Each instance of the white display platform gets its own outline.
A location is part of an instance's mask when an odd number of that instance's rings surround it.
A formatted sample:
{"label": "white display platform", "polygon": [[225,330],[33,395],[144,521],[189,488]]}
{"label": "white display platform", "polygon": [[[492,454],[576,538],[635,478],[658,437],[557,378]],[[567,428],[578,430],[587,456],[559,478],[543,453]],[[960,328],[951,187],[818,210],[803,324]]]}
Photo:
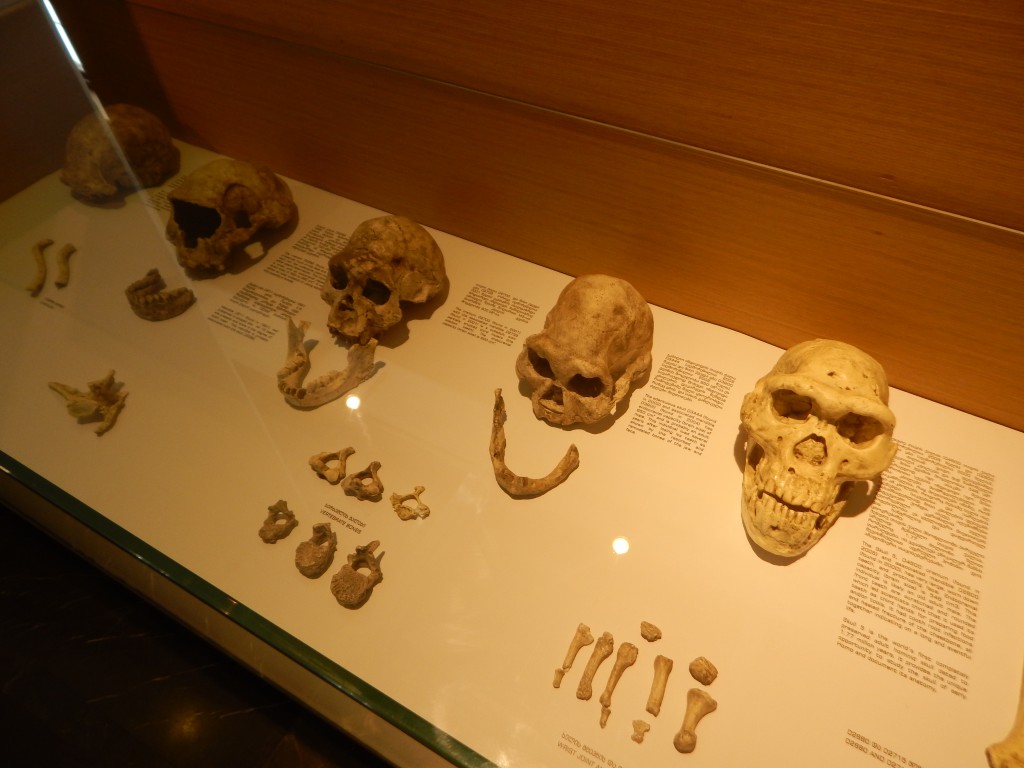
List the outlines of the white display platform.
{"label": "white display platform", "polygon": [[[782,350],[728,330],[655,308],[654,368],[603,429],[556,429],[535,418],[513,368],[525,337],[538,330],[568,277],[436,231],[451,282],[446,295],[418,309],[379,343],[380,371],[357,389],[357,409],[340,400],[306,412],[285,404],[274,377],[286,357],[286,317],[310,322],[312,377],[345,366],[345,349],[330,337],[319,289],[329,257],[360,222],[381,213],[290,180],[300,214],[297,225],[224,275],[194,280],[182,273],[164,236],[166,189],[128,196],[123,207],[93,208],[73,199],[53,174],[0,205],[0,284],[5,368],[0,375],[0,458],[8,475],[256,637],[242,659],[259,670],[263,645],[305,669],[329,689],[314,706],[326,710],[331,695],[354,701],[455,764],[514,766],[886,765],[960,768],[985,765],[984,748],[1005,735],[1016,711],[1024,652],[1024,521],[1014,479],[1024,435],[902,392],[890,393],[900,451],[872,504],[857,503],[807,556],[783,565],[757,553],[744,534],[739,514],[742,456],[738,413],[742,398]],[[619,681],[604,729],[598,700],[613,661],[601,665],[589,702],[574,694],[593,645],[583,650],[557,690],[551,678],[580,622],[639,647],[639,659]],[[536,499],[511,499],[495,483],[488,452],[494,389],[505,392],[509,467],[521,475],[544,476],[573,442],[580,451],[580,467],[563,485]],[[101,438],[69,416],[48,381],[82,387],[113,369],[130,396],[115,428]],[[379,539],[384,580],[359,610],[341,608],[330,593],[330,579],[357,545]],[[159,324],[140,320],[130,309],[123,290],[156,266],[171,288],[189,285],[198,302],[182,316]],[[349,471],[380,461],[384,501],[357,501],[309,470],[310,455],[352,446]],[[721,673],[707,689],[719,707],[699,725],[697,750],[683,756],[672,746],[685,710],[689,660],[704,655]],[[306,579],[293,565],[295,548],[318,522],[331,522],[340,544],[333,566],[320,579]],[[30,295],[33,243],[50,238],[49,262],[64,243],[75,243],[69,286]],[[301,522],[289,538],[270,546],[256,536],[268,507],[283,498]],[[644,712],[656,654],[675,661],[660,716]],[[387,499],[421,484],[431,515],[402,522]],[[183,175],[214,156],[183,144]],[[651,644],[639,637],[641,620],[657,624],[664,636]],[[638,718],[652,726],[641,744],[630,738]]]}

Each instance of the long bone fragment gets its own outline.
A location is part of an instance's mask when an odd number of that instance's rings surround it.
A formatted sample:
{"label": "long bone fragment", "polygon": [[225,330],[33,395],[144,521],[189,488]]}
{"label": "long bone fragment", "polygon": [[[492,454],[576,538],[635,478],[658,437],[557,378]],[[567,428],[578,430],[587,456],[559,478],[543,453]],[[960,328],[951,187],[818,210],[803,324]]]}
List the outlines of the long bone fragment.
{"label": "long bone fragment", "polygon": [[57,258],[57,276],[54,281],[54,285],[59,288],[65,287],[69,284],[70,270],[70,256],[77,251],[76,246],[70,243],[64,245],[58,253]]}
{"label": "long bone fragment", "polygon": [[605,631],[597,640],[577,688],[576,695],[578,699],[589,700],[592,695],[592,683],[598,669],[605,659],[611,655],[614,645],[614,640],[612,634]]}
{"label": "long bone fragment", "polygon": [[659,654],[654,661],[654,676],[645,710],[656,718],[660,712],[669,676],[674,666],[674,660]]}
{"label": "long bone fragment", "polygon": [[32,253],[36,268],[36,274],[33,280],[26,288],[32,296],[37,296],[40,292],[45,284],[47,273],[47,269],[44,250],[54,243],[52,239],[42,239],[35,244],[32,248]]}
{"label": "long bone fragment", "polygon": [[[392,493],[390,497],[390,501],[394,510],[400,519],[404,521],[419,518],[424,518],[430,515],[430,508],[420,500],[420,497],[426,490],[424,486],[416,485],[411,494],[402,494]],[[415,500],[415,506],[409,506],[405,503]]]}
{"label": "long bone fragment", "polygon": [[309,325],[308,321],[301,321],[297,326],[289,317],[288,324],[288,347],[285,365],[277,372],[278,388],[288,403],[299,408],[315,408],[337,399],[370,378],[382,364],[373,363],[377,342],[374,338],[364,345],[351,344],[347,354],[347,368],[343,371],[331,371],[309,382],[304,381],[310,369],[309,353],[305,345],[305,333]]}
{"label": "long bone fragment", "polygon": [[1024,680],[1022,680],[1021,691],[1021,696],[1014,722],[1007,736],[1001,741],[990,745],[985,752],[990,768],[1024,768]]}
{"label": "long bone fragment", "polygon": [[181,287],[166,291],[166,284],[158,269],[154,268],[148,271],[145,276],[130,284],[124,291],[132,311],[139,317],[149,321],[163,321],[180,315],[190,307],[195,300],[194,293],[188,287]]}
{"label": "long bone fragment", "polygon": [[702,689],[692,688],[687,693],[687,706],[680,731],[675,735],[673,743],[678,752],[689,753],[695,749],[697,740],[696,733],[696,727],[703,717],[717,709],[717,701]]}
{"label": "long bone fragment", "polygon": [[[348,447],[332,452],[324,452],[316,454],[309,459],[309,464],[312,470],[320,477],[333,485],[338,484],[346,475],[346,466],[348,457],[355,453],[355,448]],[[332,466],[332,461],[337,463]]]}
{"label": "long bone fragment", "polygon": [[611,697],[624,671],[636,662],[638,654],[638,647],[625,641],[619,647],[614,664],[605,688],[599,699],[602,708],[600,722],[602,729],[606,725],[610,712]]}
{"label": "long bone fragment", "polygon": [[101,436],[114,426],[121,411],[124,407],[128,393],[122,391],[123,383],[115,381],[115,373],[112,369],[106,376],[101,379],[88,383],[88,391],[82,391],[70,386],[57,382],[48,382],[49,388],[64,397],[68,413],[82,423],[100,421],[94,431],[97,436]]}
{"label": "long bone fragment", "polygon": [[553,687],[559,688],[562,680],[565,674],[571,667],[580,649],[594,642],[594,638],[589,627],[586,624],[580,623],[572,639],[561,667],[557,668],[554,673]]}
{"label": "long bone fragment", "polygon": [[495,393],[490,444],[491,461],[496,479],[500,487],[513,497],[531,497],[541,495],[565,481],[568,477],[579,465],[579,452],[573,443],[554,469],[543,478],[528,478],[514,474],[505,463],[506,440],[503,426],[507,416],[501,388],[497,388]]}

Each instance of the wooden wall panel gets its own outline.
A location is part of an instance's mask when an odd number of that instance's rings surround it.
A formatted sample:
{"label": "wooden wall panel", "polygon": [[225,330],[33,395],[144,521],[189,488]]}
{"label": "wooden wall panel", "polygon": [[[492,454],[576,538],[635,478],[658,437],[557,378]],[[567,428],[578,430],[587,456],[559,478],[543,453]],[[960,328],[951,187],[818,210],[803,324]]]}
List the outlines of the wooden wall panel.
{"label": "wooden wall panel", "polygon": [[503,2],[499,0],[313,0],[253,3],[249,0],[132,0],[137,3],[532,104],[1017,229],[1024,229],[1024,6],[1017,0],[819,0],[815,2],[750,2],[746,0],[522,0]]}

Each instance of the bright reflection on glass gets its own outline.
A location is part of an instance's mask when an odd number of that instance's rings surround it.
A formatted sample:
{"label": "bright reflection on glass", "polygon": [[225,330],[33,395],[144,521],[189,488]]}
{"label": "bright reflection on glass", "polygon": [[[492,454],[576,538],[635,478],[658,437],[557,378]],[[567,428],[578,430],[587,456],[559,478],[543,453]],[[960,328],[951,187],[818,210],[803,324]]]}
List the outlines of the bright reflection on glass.
{"label": "bright reflection on glass", "polygon": [[351,395],[347,397],[345,402],[347,407],[352,410],[359,409],[361,401],[358,395]]}
{"label": "bright reflection on glass", "polygon": [[630,546],[628,540],[622,537],[619,537],[613,540],[612,545],[613,551],[617,554],[621,555],[627,553]]}

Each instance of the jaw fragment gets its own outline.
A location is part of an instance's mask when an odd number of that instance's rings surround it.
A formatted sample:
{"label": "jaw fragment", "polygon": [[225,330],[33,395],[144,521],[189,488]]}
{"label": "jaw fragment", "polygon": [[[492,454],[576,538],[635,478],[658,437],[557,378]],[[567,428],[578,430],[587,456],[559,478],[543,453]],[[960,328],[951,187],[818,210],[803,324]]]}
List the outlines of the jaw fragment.
{"label": "jaw fragment", "polygon": [[[346,476],[346,465],[348,457],[355,453],[355,448],[348,447],[332,452],[325,452],[316,454],[309,459],[309,464],[312,470],[320,477],[333,485],[339,483]],[[331,462],[337,462],[336,466],[330,466]]]}
{"label": "jaw fragment", "polygon": [[555,670],[554,674],[553,687],[558,688],[565,674],[571,667],[580,649],[594,642],[594,639],[590,629],[586,624],[580,623],[571,641],[564,660],[561,666]]}
{"label": "jaw fragment", "polygon": [[[431,509],[420,501],[420,495],[426,491],[425,487],[417,485],[411,494],[400,495],[396,493],[391,493],[390,500],[393,508],[400,519],[404,521],[412,519],[428,517]],[[415,499],[415,507],[407,506],[406,503]]]}
{"label": "jaw fragment", "polygon": [[377,342],[374,338],[364,345],[354,344],[348,348],[347,365],[345,371],[331,371],[309,382],[305,382],[310,366],[309,354],[305,347],[305,332],[310,324],[305,320],[296,325],[289,317],[288,324],[288,349],[285,365],[277,372],[278,388],[290,405],[300,408],[314,408],[335,400],[370,378],[382,364],[373,363]]}
{"label": "jaw fragment", "polygon": [[148,271],[144,277],[132,283],[124,290],[132,311],[140,318],[151,321],[162,321],[178,316],[188,309],[194,303],[195,297],[191,289],[184,287],[166,290],[166,284],[158,269],[154,268]]}
{"label": "jaw fragment", "polygon": [[88,383],[88,391],[82,391],[58,382],[49,382],[48,387],[65,398],[68,413],[82,423],[100,421],[95,430],[96,436],[101,436],[112,428],[125,404],[128,393],[121,391],[123,384],[115,381],[113,369],[104,378]]}
{"label": "jaw fragment", "polygon": [[268,507],[268,514],[259,530],[259,536],[264,542],[272,544],[287,536],[299,524],[294,514],[288,507],[286,501],[282,499]]}
{"label": "jaw fragment", "polygon": [[561,460],[549,474],[542,478],[528,478],[514,474],[505,464],[506,439],[503,426],[507,417],[501,388],[495,389],[495,399],[492,418],[492,429],[489,449],[495,477],[500,487],[512,497],[531,497],[540,495],[563,483],[579,465],[579,454],[575,445],[571,445]]}

